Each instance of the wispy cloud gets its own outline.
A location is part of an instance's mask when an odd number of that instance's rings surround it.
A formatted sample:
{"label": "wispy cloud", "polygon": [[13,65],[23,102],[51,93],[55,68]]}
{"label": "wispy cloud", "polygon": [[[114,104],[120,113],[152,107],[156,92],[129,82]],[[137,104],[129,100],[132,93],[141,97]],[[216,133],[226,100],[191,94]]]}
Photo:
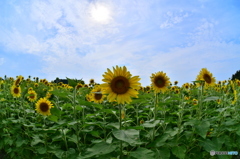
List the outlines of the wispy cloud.
{"label": "wispy cloud", "polygon": [[165,21],[160,25],[160,28],[168,28],[172,27],[177,24],[183,21],[183,19],[188,17],[190,15],[186,12],[181,11],[177,12],[174,12],[168,11],[164,16]]}
{"label": "wispy cloud", "polygon": [[[39,64],[37,72],[49,79],[61,78],[68,77],[89,79],[94,78],[101,83],[102,74],[109,68],[116,65],[126,65],[133,75],[139,75],[142,79],[143,85],[150,84],[150,74],[161,70],[166,72],[172,80],[178,80],[181,82],[188,82],[195,79],[198,72],[202,67],[206,67],[221,78],[227,76],[229,70],[225,68],[237,69],[237,61],[232,59],[240,59],[238,54],[240,34],[236,27],[240,24],[237,20],[236,9],[232,12],[224,13],[223,17],[217,16],[224,11],[216,9],[212,13],[212,7],[218,5],[216,8],[221,7],[220,4],[207,1],[198,1],[184,4],[177,1],[171,5],[165,1],[159,1],[155,0],[147,1],[143,0],[137,1],[114,1],[110,0],[82,1],[71,0],[69,1],[61,1],[48,0],[44,1],[29,1],[25,3],[7,3],[9,12],[6,18],[0,17],[1,22],[0,29],[0,39],[0,43],[4,48],[6,57],[9,63],[13,52],[21,55],[22,59],[27,55],[35,56]],[[90,8],[96,3],[100,3],[108,8],[111,13],[109,23],[98,23],[91,17]],[[16,64],[16,68],[22,64],[15,62],[11,62]],[[2,62],[2,66],[5,66],[6,62]]]}

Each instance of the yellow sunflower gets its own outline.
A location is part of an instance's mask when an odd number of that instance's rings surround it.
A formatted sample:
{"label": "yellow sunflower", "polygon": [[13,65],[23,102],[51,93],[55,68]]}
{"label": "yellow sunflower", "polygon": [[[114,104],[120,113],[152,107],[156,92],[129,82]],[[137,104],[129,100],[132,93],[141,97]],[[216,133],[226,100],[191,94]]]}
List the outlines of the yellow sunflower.
{"label": "yellow sunflower", "polygon": [[49,115],[51,115],[50,110],[52,107],[53,109],[52,103],[48,100],[45,98],[41,98],[37,101],[36,105],[36,109],[35,110],[39,113],[46,116]]}
{"label": "yellow sunflower", "polygon": [[24,77],[20,75],[20,77],[19,75],[15,81],[14,80],[14,85],[17,86],[19,85],[24,78]]}
{"label": "yellow sunflower", "polygon": [[52,94],[53,93],[48,92],[47,91],[46,96],[47,99],[51,98]]}
{"label": "yellow sunflower", "polygon": [[85,99],[90,102],[91,102],[92,98],[91,95],[92,97],[92,93],[88,94],[86,94]]}
{"label": "yellow sunflower", "polygon": [[198,104],[198,100],[197,99],[193,99],[192,101],[193,105],[197,105]]}
{"label": "yellow sunflower", "polygon": [[77,90],[80,88],[82,88],[84,86],[80,83],[79,83],[75,86]]}
{"label": "yellow sunflower", "polygon": [[151,84],[155,93],[164,92],[168,89],[168,86],[170,86],[170,81],[168,80],[170,80],[168,76],[167,77],[165,72],[164,74],[161,70],[161,72],[156,72],[158,73],[152,74],[153,75],[149,78],[151,78],[152,84]]}
{"label": "yellow sunflower", "polygon": [[90,96],[92,101],[96,103],[100,103],[99,104],[103,102],[103,101],[106,96],[101,93],[102,92],[102,88],[98,85],[97,85],[92,89],[91,93],[93,94]]}
{"label": "yellow sunflower", "polygon": [[19,86],[13,85],[11,88],[11,94],[14,95],[12,96],[17,98],[21,96],[21,87]]}
{"label": "yellow sunflower", "polygon": [[103,75],[104,79],[102,81],[107,83],[103,83],[101,86],[103,90],[103,94],[108,94],[107,99],[109,100],[107,101],[113,102],[116,98],[117,103],[120,104],[128,103],[132,102],[131,97],[133,97],[137,98],[138,93],[139,92],[134,89],[139,89],[141,85],[138,81],[140,80],[139,76],[136,76],[132,77],[132,76],[125,66],[121,67],[116,66],[116,68],[113,67],[113,73],[110,69],[106,69],[109,70]]}
{"label": "yellow sunflower", "polygon": [[[202,68],[199,74],[196,79],[198,81],[203,80],[201,81],[205,81],[205,85],[208,86],[214,86],[216,81],[215,77],[213,77],[212,73],[209,72],[206,68]],[[198,85],[199,86],[200,86],[199,82]]]}
{"label": "yellow sunflower", "polygon": [[37,93],[33,90],[29,90],[31,91],[28,91],[29,96],[27,96],[28,100],[31,102],[32,102],[36,101],[37,97]]}

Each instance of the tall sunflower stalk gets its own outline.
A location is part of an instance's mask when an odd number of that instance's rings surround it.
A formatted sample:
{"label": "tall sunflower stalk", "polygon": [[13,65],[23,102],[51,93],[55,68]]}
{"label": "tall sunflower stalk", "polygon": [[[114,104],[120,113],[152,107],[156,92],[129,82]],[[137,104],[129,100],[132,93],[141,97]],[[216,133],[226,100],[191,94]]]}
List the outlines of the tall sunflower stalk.
{"label": "tall sunflower stalk", "polygon": [[[167,90],[169,85],[170,87],[170,81],[169,77],[165,73],[161,71],[162,72],[158,72],[154,74],[153,73],[151,77],[150,77],[152,84],[151,84],[155,94],[154,109],[154,120],[157,120],[157,110],[158,100],[158,96],[160,92],[163,93]],[[156,131],[154,126],[152,138],[152,140],[154,140]],[[164,111],[163,109],[164,122],[165,124],[165,106],[163,106]],[[165,125],[164,128],[165,130]]]}
{"label": "tall sunflower stalk", "polygon": [[[154,106],[154,121],[158,120],[157,119],[157,115],[158,103],[158,93],[155,93],[155,97]],[[153,127],[152,142],[154,140],[156,131],[156,126]]]}
{"label": "tall sunflower stalk", "polygon": [[[102,90],[103,90],[103,94],[108,94],[107,99],[109,102],[113,102],[116,100],[119,106],[119,128],[121,131],[122,127],[122,116],[121,118],[122,112],[122,105],[126,103],[130,104],[131,100],[132,102],[131,97],[133,97],[137,98],[138,92],[137,90],[140,88],[140,84],[138,81],[141,79],[137,76],[132,76],[125,66],[121,67],[115,66],[117,67],[113,67],[113,71],[109,70],[111,69],[107,69],[108,71],[103,75],[104,79],[102,81],[106,83],[101,84]],[[120,140],[120,159],[123,158],[123,149],[122,140]]]}
{"label": "tall sunflower stalk", "polygon": [[202,101],[204,86],[214,86],[216,81],[215,77],[213,77],[212,73],[209,72],[206,68],[202,68],[200,72],[199,73],[199,74],[196,79],[196,82],[198,82],[197,85],[200,86],[199,101],[199,105],[198,118],[201,119],[202,117],[201,118],[202,114]]}

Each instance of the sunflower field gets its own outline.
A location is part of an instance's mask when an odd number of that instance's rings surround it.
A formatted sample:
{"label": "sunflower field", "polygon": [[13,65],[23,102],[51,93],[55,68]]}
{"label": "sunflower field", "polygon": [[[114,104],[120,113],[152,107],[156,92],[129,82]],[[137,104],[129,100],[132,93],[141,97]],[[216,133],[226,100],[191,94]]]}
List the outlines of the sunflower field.
{"label": "sunflower field", "polygon": [[139,76],[132,76],[125,66],[121,67],[115,66],[112,70],[108,69],[103,75],[102,84],[95,83],[92,78],[88,84],[79,83],[69,80],[68,84],[49,82],[45,79],[31,78],[26,79],[22,76],[0,78],[0,158],[13,159],[179,159],[196,159],[211,158],[230,159],[238,156],[222,155],[211,156],[209,151],[240,151],[240,104],[239,100],[240,92],[240,80],[234,80],[216,81],[215,77],[204,67],[194,81],[179,86],[177,81],[172,83],[166,73],[162,72],[153,73],[150,77],[151,86],[141,87]]}

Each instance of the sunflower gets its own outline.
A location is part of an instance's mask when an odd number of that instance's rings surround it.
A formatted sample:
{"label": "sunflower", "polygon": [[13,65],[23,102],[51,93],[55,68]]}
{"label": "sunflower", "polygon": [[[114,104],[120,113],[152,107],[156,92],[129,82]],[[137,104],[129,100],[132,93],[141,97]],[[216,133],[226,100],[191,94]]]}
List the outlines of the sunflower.
{"label": "sunflower", "polygon": [[192,101],[193,105],[197,105],[198,104],[198,100],[197,99],[193,99]]}
{"label": "sunflower", "polygon": [[234,96],[232,103],[234,105],[237,101],[237,91],[235,89],[233,94]]}
{"label": "sunflower", "polygon": [[91,94],[92,92],[91,99],[91,100],[96,103],[100,103],[99,104],[103,102],[103,100],[105,97],[106,96],[101,93],[102,92],[102,88],[98,85],[97,85],[92,89]]}
{"label": "sunflower", "polygon": [[174,85],[177,85],[178,83],[178,81],[174,81]]}
{"label": "sunflower", "polygon": [[21,87],[19,86],[13,85],[11,88],[11,94],[14,95],[12,96],[17,98],[21,96]]}
{"label": "sunflower", "polygon": [[30,102],[34,102],[37,98],[37,93],[33,90],[29,91],[28,92],[29,96],[27,96],[27,97]]}
{"label": "sunflower", "polygon": [[109,70],[103,75],[104,79],[102,81],[107,83],[103,83],[101,86],[103,90],[103,94],[108,94],[107,99],[109,100],[107,101],[113,102],[116,98],[117,103],[120,104],[128,103],[132,102],[131,97],[133,97],[137,98],[138,93],[139,92],[134,89],[139,89],[141,85],[138,81],[140,80],[139,76],[136,76],[132,77],[132,76],[125,66],[121,67],[116,66],[116,68],[113,67],[113,73],[110,69],[106,69]]}
{"label": "sunflower", "polygon": [[52,107],[53,109],[52,103],[48,100],[45,98],[41,98],[37,101],[36,105],[36,109],[35,110],[39,113],[46,116],[49,115],[51,115],[50,110]]}
{"label": "sunflower", "polygon": [[47,91],[46,96],[47,99],[51,98],[52,94],[53,93],[48,92]]}
{"label": "sunflower", "polygon": [[217,103],[220,104],[221,103],[221,99],[217,99]]}
{"label": "sunflower", "polygon": [[151,87],[150,86],[146,86],[145,89],[146,92],[151,90]]}
{"label": "sunflower", "polygon": [[[199,74],[196,79],[198,81],[202,80],[203,81],[205,82],[206,86],[213,86],[214,85],[216,81],[215,77],[213,77],[212,73],[209,72],[206,68],[202,68]],[[199,82],[198,85],[199,86],[200,86]]]}
{"label": "sunflower", "polygon": [[189,83],[185,83],[181,86],[184,88],[188,90],[189,88],[190,90],[190,84]]}
{"label": "sunflower", "polygon": [[14,80],[14,84],[15,86],[19,85],[24,78],[24,77],[20,75],[20,77],[19,75],[15,81]]}
{"label": "sunflower", "polygon": [[77,91],[78,89],[83,87],[84,86],[80,83],[79,82],[76,86]]}
{"label": "sunflower", "polygon": [[161,72],[156,72],[158,73],[152,74],[153,75],[149,78],[151,78],[152,84],[151,84],[155,93],[164,92],[168,89],[168,86],[170,86],[170,82],[168,76],[167,77],[165,72],[164,74],[161,70]]}
{"label": "sunflower", "polygon": [[85,99],[86,100],[90,102],[92,101],[92,97],[90,96],[92,96],[91,92],[90,94],[86,94]]}
{"label": "sunflower", "polygon": [[177,94],[181,93],[180,92],[180,89],[176,89],[175,92]]}
{"label": "sunflower", "polygon": [[94,79],[90,79],[89,84],[90,85],[94,85],[95,82]]}

